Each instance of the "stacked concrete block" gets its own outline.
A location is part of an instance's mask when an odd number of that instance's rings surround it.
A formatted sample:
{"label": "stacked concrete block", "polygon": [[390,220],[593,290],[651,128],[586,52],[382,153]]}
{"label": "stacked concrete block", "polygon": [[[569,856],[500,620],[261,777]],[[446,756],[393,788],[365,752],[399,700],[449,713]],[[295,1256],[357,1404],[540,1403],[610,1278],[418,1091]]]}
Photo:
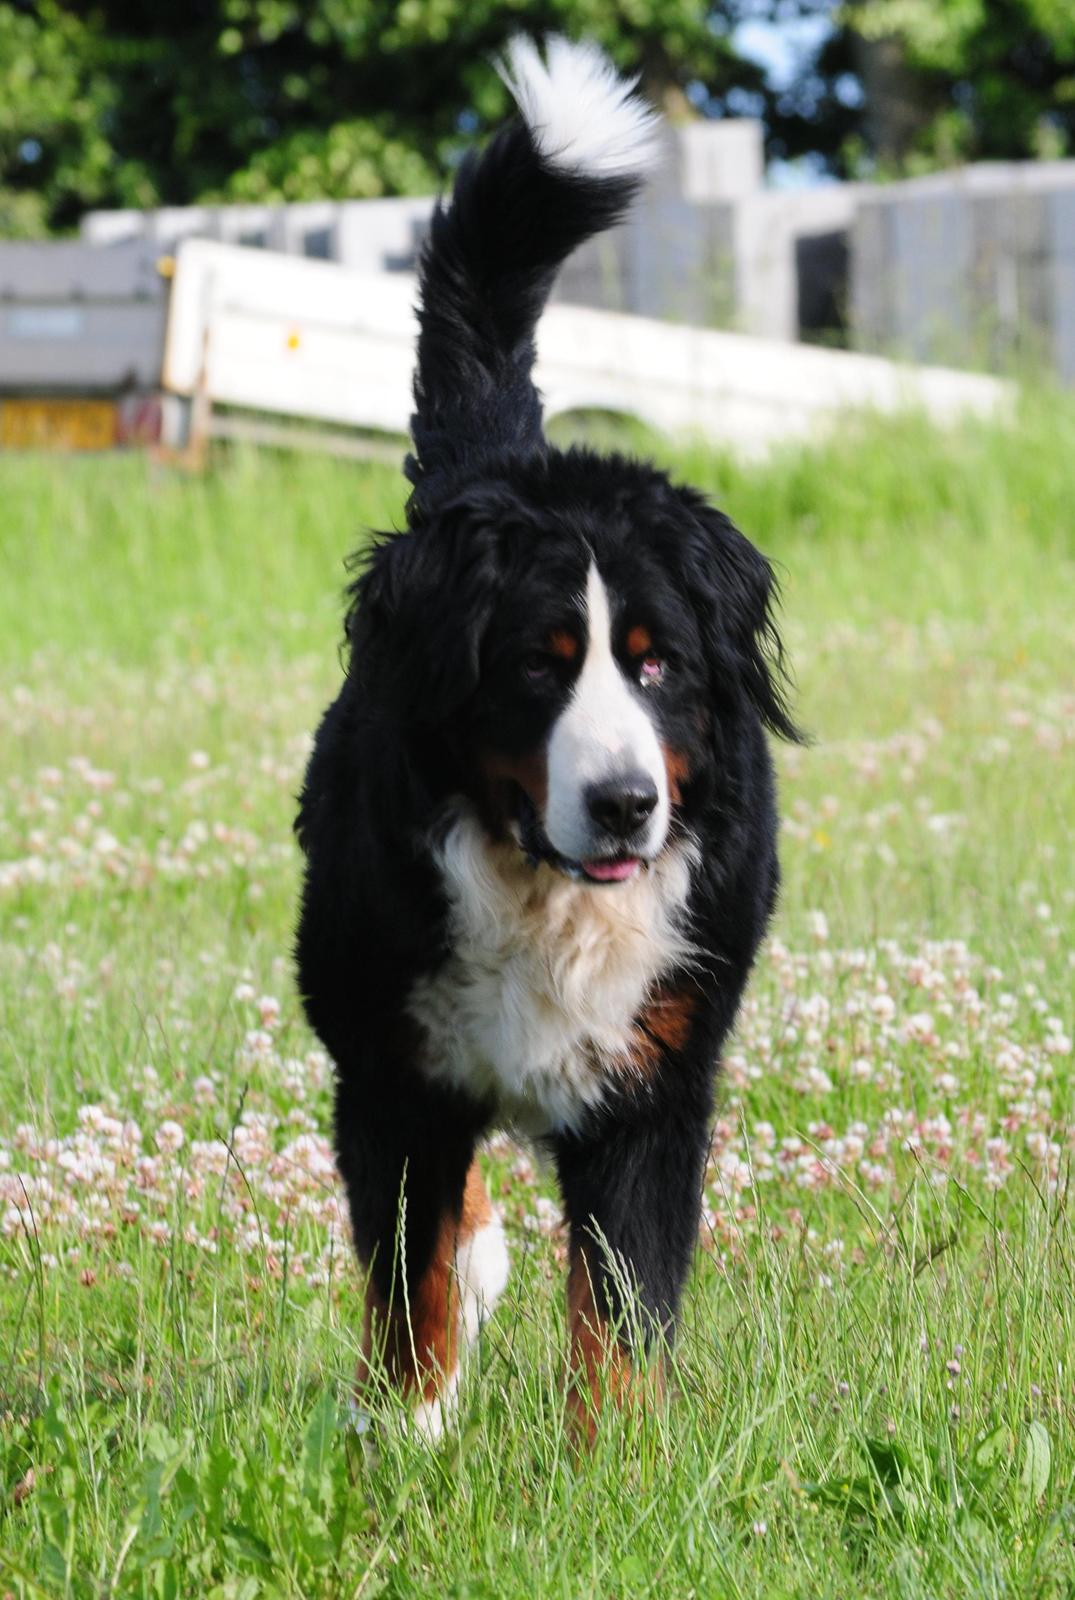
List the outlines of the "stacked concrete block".
{"label": "stacked concrete block", "polygon": [[1026,361],[1048,365],[1069,382],[1075,377],[1075,344],[1072,332],[1072,277],[1075,270],[1075,161],[1050,163],[987,164],[862,192],[852,227],[851,284],[852,327],[857,345],[921,359],[1002,368]]}
{"label": "stacked concrete block", "polygon": [[1048,205],[1049,283],[1053,312],[1053,347],[1055,367],[1062,382],[1075,386],[1075,184],[1072,188],[1051,194]]}
{"label": "stacked concrete block", "polygon": [[663,159],[625,225],[583,247],[566,265],[554,293],[558,301],[706,325],[728,325],[736,320],[734,242],[729,209],[758,188],[764,177],[764,162],[761,124],[747,119],[686,125],[665,132]]}
{"label": "stacked concrete block", "polygon": [[414,271],[420,246],[427,232],[434,202],[432,197],[399,197],[341,204],[338,211],[335,259],[343,265],[363,270]]}
{"label": "stacked concrete block", "polygon": [[745,119],[698,123],[675,129],[666,139],[666,157],[654,180],[646,187],[626,226],[584,248],[565,268],[557,288],[557,300],[787,340],[846,321],[846,241],[857,193],[853,185],[835,185],[800,191],[766,191],[761,123]]}
{"label": "stacked concrete block", "polygon": [[[986,164],[890,186],[832,185],[803,190],[766,190],[761,125],[747,120],[701,121],[666,131],[664,162],[623,226],[589,244],[567,263],[555,291],[558,301],[783,339],[817,339],[924,360],[1001,368],[1029,360],[1050,366],[1067,382],[1075,382],[1075,162]],[[83,222],[83,239],[99,246],[134,240],[167,255],[182,238],[195,236],[339,262],[361,270],[413,272],[434,201],[425,197],[265,206],[198,207],[92,214]]]}
{"label": "stacked concrete block", "polygon": [[129,240],[107,249],[96,249],[79,242],[7,243],[0,250],[0,389],[10,392],[47,394],[71,390],[90,393],[153,387],[158,383],[167,307],[167,286],[157,271],[157,249],[146,240]]}
{"label": "stacked concrete block", "polygon": [[411,270],[434,203],[432,197],[359,201],[315,201],[273,206],[251,205],[163,208],[153,211],[105,211],[89,213],[82,221],[81,234],[87,244],[110,246],[123,241],[140,240],[154,244],[161,253],[173,253],[182,239],[195,237],[262,248],[374,270]]}
{"label": "stacked concrete block", "polygon": [[[665,158],[624,225],[583,248],[567,263],[554,296],[563,302],[792,339],[800,335],[803,281],[833,273],[832,261],[840,262],[854,194],[847,186],[784,193],[765,191],[762,124],[747,118],[691,123],[665,132]],[[186,236],[253,245],[369,270],[413,271],[434,201],[428,197],[346,202],[307,202],[288,205],[166,208],[153,212],[97,212],[83,220],[83,239],[96,245],[138,238],[170,254]],[[835,239],[836,254],[803,256],[804,242]],[[840,284],[824,288],[831,301],[843,298]]]}

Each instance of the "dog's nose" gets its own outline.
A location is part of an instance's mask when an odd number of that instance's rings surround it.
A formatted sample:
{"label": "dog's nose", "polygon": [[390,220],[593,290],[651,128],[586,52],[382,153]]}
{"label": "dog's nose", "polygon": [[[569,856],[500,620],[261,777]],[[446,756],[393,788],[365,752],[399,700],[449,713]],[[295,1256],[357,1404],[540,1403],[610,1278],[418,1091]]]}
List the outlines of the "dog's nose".
{"label": "dog's nose", "polygon": [[652,814],[658,802],[657,790],[649,777],[639,773],[617,778],[592,785],[586,790],[585,800],[590,816],[606,833],[619,838],[627,838],[638,830]]}

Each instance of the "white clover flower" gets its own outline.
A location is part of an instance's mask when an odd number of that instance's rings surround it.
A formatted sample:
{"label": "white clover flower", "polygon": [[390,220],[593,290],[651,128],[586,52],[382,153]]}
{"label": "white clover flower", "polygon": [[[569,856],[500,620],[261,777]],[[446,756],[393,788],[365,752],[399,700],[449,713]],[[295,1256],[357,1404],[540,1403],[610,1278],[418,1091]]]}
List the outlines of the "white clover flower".
{"label": "white clover flower", "polygon": [[158,1148],[164,1154],[174,1154],[182,1147],[185,1137],[182,1127],[173,1120],[166,1120],[158,1126],[155,1137]]}
{"label": "white clover flower", "polygon": [[281,1006],[278,999],[269,995],[263,995],[256,1002],[260,1019],[263,1027],[269,1029],[274,1028],[279,1021],[281,1011]]}

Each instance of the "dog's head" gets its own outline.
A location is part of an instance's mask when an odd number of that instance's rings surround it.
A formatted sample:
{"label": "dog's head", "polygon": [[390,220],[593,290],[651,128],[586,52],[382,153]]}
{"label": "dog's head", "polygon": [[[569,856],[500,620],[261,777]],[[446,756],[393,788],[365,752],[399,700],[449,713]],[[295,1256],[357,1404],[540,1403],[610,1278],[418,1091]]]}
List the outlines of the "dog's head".
{"label": "dog's head", "polygon": [[772,621],[773,577],[768,563],[722,514],[650,468],[617,457],[551,452],[459,488],[408,531],[379,543],[356,585],[351,619],[352,669],[393,728],[404,730],[433,792],[467,794],[494,836],[512,835],[523,852],[572,876],[602,883],[626,881],[660,853],[710,795],[734,731],[746,718],[793,739],[796,735],[782,699],[779,645]]}

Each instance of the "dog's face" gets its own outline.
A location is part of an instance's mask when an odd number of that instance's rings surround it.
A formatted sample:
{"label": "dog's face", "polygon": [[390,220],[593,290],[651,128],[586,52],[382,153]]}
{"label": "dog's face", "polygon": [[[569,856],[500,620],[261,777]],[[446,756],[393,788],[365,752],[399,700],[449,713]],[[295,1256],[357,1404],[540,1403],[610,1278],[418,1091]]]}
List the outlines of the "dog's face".
{"label": "dog's face", "polygon": [[419,529],[383,545],[359,585],[351,630],[355,661],[374,698],[390,704],[444,761],[444,788],[468,795],[494,836],[511,836],[530,860],[545,861],[572,877],[609,885],[629,880],[660,854],[712,788],[727,720],[748,715],[790,733],[767,657],[771,573],[757,550],[699,498],[635,463],[571,454],[507,480],[485,480],[462,493]]}
{"label": "dog's face", "polygon": [[494,823],[507,828],[530,857],[548,861],[570,875],[606,884],[628,880],[661,852],[668,840],[688,772],[704,760],[704,677],[698,672],[700,643],[691,610],[680,601],[656,561],[602,558],[583,534],[558,539],[557,560],[539,540],[533,542],[534,561],[519,583],[508,586],[485,631],[478,685],[469,711],[470,739],[486,781],[484,809]]}

